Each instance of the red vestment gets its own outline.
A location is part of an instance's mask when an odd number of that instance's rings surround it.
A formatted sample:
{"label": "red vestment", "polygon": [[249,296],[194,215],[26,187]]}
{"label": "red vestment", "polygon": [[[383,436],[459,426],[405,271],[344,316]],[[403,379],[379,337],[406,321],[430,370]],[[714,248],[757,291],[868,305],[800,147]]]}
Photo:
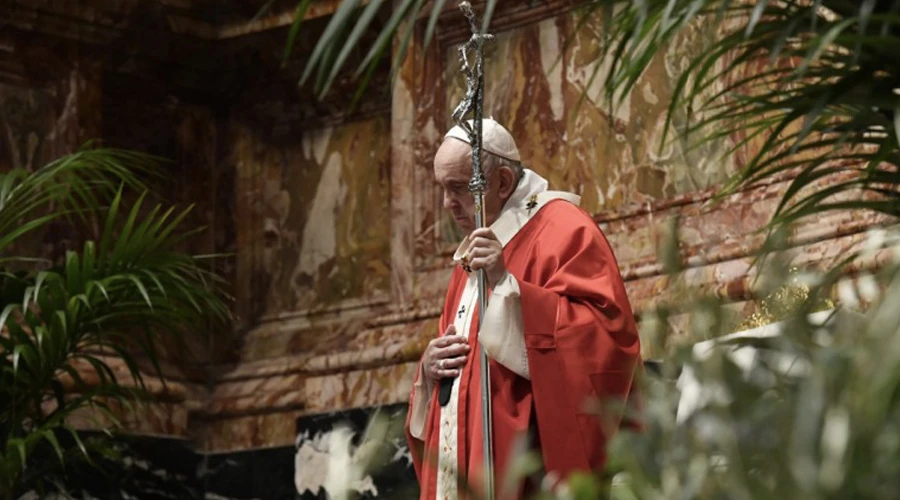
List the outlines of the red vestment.
{"label": "red vestment", "polygon": [[[604,432],[597,416],[585,406],[593,398],[618,400],[624,404],[629,399],[640,360],[639,341],[636,325],[613,252],[597,225],[588,214],[568,201],[554,200],[540,207],[503,248],[507,270],[518,282],[530,381],[491,359],[491,375],[495,476],[498,498],[502,498],[501,485],[511,458],[511,444],[535,423],[545,470],[564,478],[573,471],[601,471],[606,462],[606,445],[621,418],[613,415],[613,432]],[[482,474],[482,438],[480,384],[480,348],[476,333],[478,322],[475,316],[468,338],[471,350],[459,379],[457,444],[460,481],[478,483]],[[437,499],[437,475],[436,460],[441,407],[434,386],[421,440],[412,436],[408,417],[406,430],[423,499]],[[458,265],[451,275],[439,329],[442,335],[458,313],[460,297],[469,275]],[[464,487],[459,488],[459,498],[466,498]],[[409,404],[412,412],[415,390]]]}

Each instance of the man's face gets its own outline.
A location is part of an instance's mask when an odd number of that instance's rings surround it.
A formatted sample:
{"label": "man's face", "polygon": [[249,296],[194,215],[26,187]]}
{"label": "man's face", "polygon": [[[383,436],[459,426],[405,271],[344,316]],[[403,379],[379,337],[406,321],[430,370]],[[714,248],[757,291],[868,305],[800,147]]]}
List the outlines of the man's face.
{"label": "man's face", "polygon": [[[472,172],[471,157],[471,146],[459,140],[448,138],[442,144],[435,155],[434,166],[435,181],[441,186],[443,193],[443,207],[450,211],[456,223],[464,232],[469,233],[475,229],[474,218],[475,213],[473,197],[469,190],[469,184]],[[494,221],[502,206],[498,190],[498,177],[494,171],[488,179],[488,187],[485,193],[486,224],[488,225]]]}

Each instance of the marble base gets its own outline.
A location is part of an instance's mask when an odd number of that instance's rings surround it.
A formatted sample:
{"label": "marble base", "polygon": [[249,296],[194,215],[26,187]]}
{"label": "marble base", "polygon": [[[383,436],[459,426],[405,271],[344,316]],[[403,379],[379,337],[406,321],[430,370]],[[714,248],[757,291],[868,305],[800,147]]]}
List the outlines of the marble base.
{"label": "marble base", "polygon": [[228,453],[211,454],[203,456],[198,473],[204,484],[205,500],[226,499],[295,500],[297,496],[292,481],[294,470],[292,457],[294,450],[290,447],[275,447]]}
{"label": "marble base", "polygon": [[[271,448],[229,453],[207,454],[198,453],[192,442],[181,439],[127,435],[115,438],[121,459],[114,461],[99,459],[99,463],[106,473],[98,473],[97,469],[85,463],[66,470],[66,487],[74,498],[164,500],[295,500],[297,496],[292,480],[294,451],[292,447]],[[31,491],[19,500],[46,498]],[[91,432],[84,432],[84,440],[95,435]]]}
{"label": "marble base", "polygon": [[[362,408],[316,415],[304,416],[297,419],[297,433],[294,482],[300,499],[334,498],[341,488],[348,488],[351,497],[368,498],[417,498],[419,491],[409,450],[402,432],[407,410],[407,404],[396,404],[378,407]],[[376,414],[383,417],[388,429],[380,449],[370,467],[364,467],[361,450],[369,449],[365,446],[367,430]],[[379,435],[373,425],[369,430],[370,435]]]}

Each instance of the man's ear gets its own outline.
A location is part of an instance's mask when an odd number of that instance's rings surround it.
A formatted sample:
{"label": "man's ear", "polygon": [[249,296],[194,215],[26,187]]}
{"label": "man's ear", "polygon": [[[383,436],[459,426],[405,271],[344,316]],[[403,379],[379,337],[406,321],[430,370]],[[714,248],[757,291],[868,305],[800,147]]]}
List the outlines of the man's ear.
{"label": "man's ear", "polygon": [[498,182],[498,193],[500,197],[505,200],[509,198],[516,188],[516,176],[511,168],[503,167],[498,169],[499,184]]}

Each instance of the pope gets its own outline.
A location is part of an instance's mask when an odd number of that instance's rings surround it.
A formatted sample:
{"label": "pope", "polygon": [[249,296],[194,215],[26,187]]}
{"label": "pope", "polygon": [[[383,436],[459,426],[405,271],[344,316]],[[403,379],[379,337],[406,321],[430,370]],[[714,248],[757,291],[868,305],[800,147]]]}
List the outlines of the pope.
{"label": "pope", "polygon": [[[548,181],[522,165],[517,145],[508,130],[492,119],[482,120],[483,167],[488,183],[485,192],[486,228],[474,229],[475,206],[468,188],[472,172],[472,149],[465,132],[458,126],[448,131],[434,158],[434,177],[443,190],[443,204],[467,236],[458,247],[440,321],[440,335],[429,343],[421,359],[410,398],[406,432],[423,500],[468,498],[471,491],[482,491],[483,464],[479,350],[484,349],[490,360],[493,448],[497,498],[522,498],[536,487],[528,478],[510,479],[509,468],[524,443],[541,454],[544,478],[564,479],[574,471],[600,471],[607,464],[606,444],[622,426],[631,424],[623,409],[636,398],[635,377],[640,365],[640,344],[635,321],[613,251],[593,218],[578,206],[581,198],[571,193],[548,190]],[[480,332],[476,272],[483,268],[491,291]]]}

